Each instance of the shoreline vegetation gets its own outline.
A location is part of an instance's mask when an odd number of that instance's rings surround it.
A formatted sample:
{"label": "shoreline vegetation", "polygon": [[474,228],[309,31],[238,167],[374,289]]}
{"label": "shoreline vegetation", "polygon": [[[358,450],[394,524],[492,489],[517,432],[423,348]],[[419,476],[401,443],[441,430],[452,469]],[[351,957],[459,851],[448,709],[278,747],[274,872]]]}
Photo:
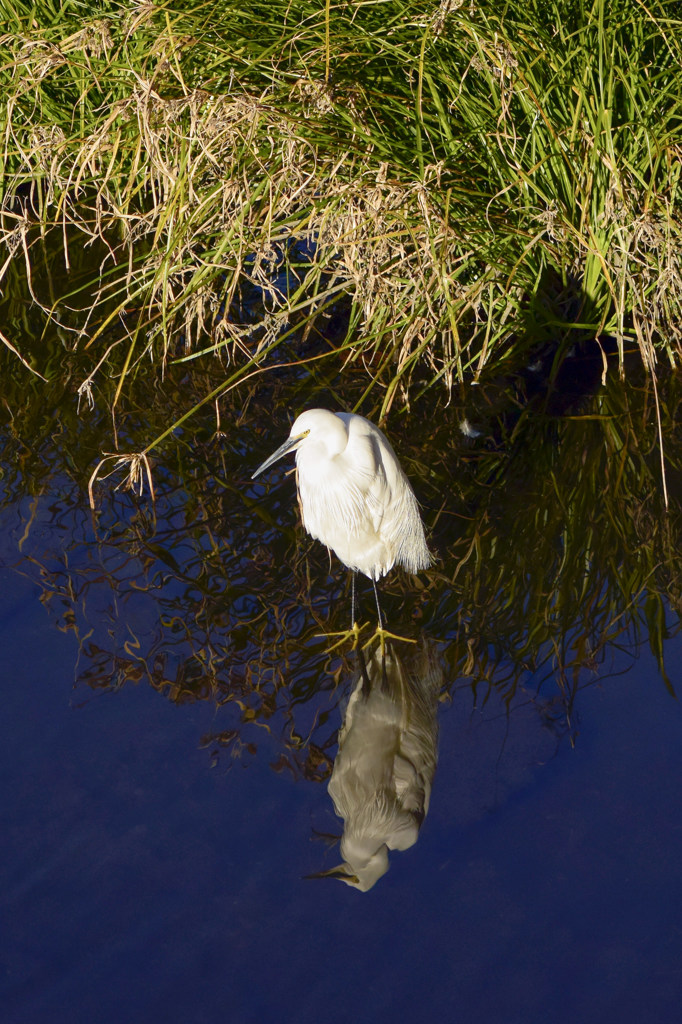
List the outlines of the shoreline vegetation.
{"label": "shoreline vegetation", "polygon": [[[682,348],[682,221],[680,210],[682,22],[675,2],[530,0],[522,5],[466,2],[298,2],[50,3],[0,2],[1,166],[0,287],[6,296],[23,289],[31,306],[34,338],[26,338],[11,319],[0,324],[0,340],[28,367],[44,377],[55,371],[47,340],[57,331],[61,349],[80,353],[79,399],[90,402],[105,378],[115,382],[109,404],[114,412],[135,374],[182,361],[221,359],[226,375],[211,399],[274,367],[312,360],[365,369],[368,389],[378,387],[377,418],[439,383],[449,389],[493,369],[499,373],[550,348],[553,368],[584,342],[602,345],[605,376],[610,345],[623,375],[627,351],[638,350],[647,373],[679,365]],[[37,270],[47,248],[63,262],[61,289]],[[330,341],[333,318],[343,326]]]}

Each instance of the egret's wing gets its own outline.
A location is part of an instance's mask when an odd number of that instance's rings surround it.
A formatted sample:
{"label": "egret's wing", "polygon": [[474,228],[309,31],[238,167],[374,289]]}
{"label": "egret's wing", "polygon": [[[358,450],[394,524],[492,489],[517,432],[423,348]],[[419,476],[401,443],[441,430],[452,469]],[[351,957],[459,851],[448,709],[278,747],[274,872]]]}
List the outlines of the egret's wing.
{"label": "egret's wing", "polygon": [[384,513],[381,524],[381,532],[383,541],[394,550],[396,561],[413,573],[430,566],[432,559],[427,547],[418,504],[409,481],[404,473],[390,444],[384,434],[377,429],[376,434],[376,443],[385,481],[384,492],[391,497],[384,505]]}

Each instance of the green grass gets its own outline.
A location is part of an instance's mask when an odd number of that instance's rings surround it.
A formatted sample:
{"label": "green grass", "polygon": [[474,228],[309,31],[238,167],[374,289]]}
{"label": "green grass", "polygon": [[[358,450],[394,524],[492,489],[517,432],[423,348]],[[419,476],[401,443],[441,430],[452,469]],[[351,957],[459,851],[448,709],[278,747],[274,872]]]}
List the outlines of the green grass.
{"label": "green grass", "polygon": [[[13,276],[24,278],[34,307],[42,310],[44,335],[55,317],[69,347],[86,351],[91,364],[80,385],[87,391],[103,375],[115,376],[114,409],[124,403],[131,375],[175,360],[222,359],[229,389],[278,364],[314,357],[337,371],[350,361],[367,368],[367,390],[377,389],[379,414],[435,385],[477,378],[485,368],[515,363],[540,344],[557,345],[557,364],[575,342],[608,334],[616,338],[622,372],[626,347],[637,345],[647,371],[678,365],[682,348],[681,224],[679,209],[682,37],[678,3],[611,0],[471,4],[454,2],[281,3],[0,3],[0,286],[9,294]],[[61,249],[67,267],[91,253],[90,273],[45,294],[34,275],[42,245]],[[40,374],[54,372],[49,346],[29,342],[14,322],[0,326],[3,341]],[[344,333],[329,343],[329,316],[343,310]]]}

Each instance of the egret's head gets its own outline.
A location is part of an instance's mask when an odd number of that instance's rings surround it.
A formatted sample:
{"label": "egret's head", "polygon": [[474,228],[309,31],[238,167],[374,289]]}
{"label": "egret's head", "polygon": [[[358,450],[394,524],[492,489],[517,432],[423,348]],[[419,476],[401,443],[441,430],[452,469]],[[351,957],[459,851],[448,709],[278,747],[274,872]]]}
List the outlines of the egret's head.
{"label": "egret's head", "polygon": [[361,864],[353,864],[345,862],[330,870],[307,876],[309,878],[333,878],[339,880],[352,887],[364,892],[368,891],[389,869],[388,849],[383,843],[368,859]]}
{"label": "egret's head", "polygon": [[347,442],[347,434],[345,425],[342,420],[330,411],[321,409],[311,409],[300,414],[292,425],[289,437],[274,453],[259,466],[252,476],[252,480],[285,455],[296,450],[308,441],[324,448],[327,456],[332,457],[343,450]]}
{"label": "egret's head", "polygon": [[341,416],[324,409],[310,409],[299,415],[292,426],[290,434],[290,441],[298,448],[304,446],[306,450],[316,448],[320,457],[331,459],[338,455],[345,450],[348,443],[348,432],[346,424]]}

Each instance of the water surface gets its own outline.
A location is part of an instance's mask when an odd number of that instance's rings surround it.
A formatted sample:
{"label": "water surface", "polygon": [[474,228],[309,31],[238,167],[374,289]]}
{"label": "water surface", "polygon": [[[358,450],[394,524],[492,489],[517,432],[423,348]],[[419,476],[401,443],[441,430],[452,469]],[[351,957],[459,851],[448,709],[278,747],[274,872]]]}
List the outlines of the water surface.
{"label": "water surface", "polygon": [[[622,494],[627,470],[604,458],[603,420],[542,420],[516,449],[509,424],[475,448],[460,437],[454,411],[448,433],[460,471],[458,488],[419,468],[426,441],[395,421],[396,442],[414,478],[441,563],[421,584],[395,575],[387,584],[386,605],[400,631],[433,645],[440,663],[439,756],[429,810],[415,846],[390,855],[390,870],[365,894],[332,880],[304,878],[338,863],[341,827],[327,790],[356,664],[350,652],[328,652],[324,631],[344,626],[349,609],[344,576],[296,527],[290,479],[250,488],[247,470],[280,441],[279,424],[257,417],[216,441],[207,422],[195,435],[176,437],[177,458],[155,465],[157,501],[102,487],[95,519],[89,514],[85,485],[100,443],[95,427],[67,421],[27,436],[28,420],[7,424],[3,483],[0,621],[3,650],[2,780],[2,1018],[15,1024],[127,1021],[412,1020],[629,1021],[676,1019],[681,991],[682,718],[677,697],[681,656],[673,554],[678,518],[674,425],[670,435],[672,509],[664,517],[654,495],[655,450],[623,447],[639,487]],[[646,508],[605,526],[617,494],[624,503],[647,496]],[[607,429],[623,433],[626,416],[612,392]],[[631,395],[627,421],[647,418]],[[535,525],[544,516],[546,541]]]}

